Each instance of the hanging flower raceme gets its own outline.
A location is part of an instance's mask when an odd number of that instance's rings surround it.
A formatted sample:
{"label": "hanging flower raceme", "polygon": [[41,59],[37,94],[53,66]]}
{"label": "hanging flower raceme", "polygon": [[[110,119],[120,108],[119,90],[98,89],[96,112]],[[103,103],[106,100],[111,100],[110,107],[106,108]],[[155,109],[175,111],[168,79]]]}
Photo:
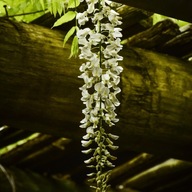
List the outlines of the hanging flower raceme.
{"label": "hanging flower raceme", "polygon": [[82,74],[78,77],[84,79],[84,84],[80,89],[82,92],[82,100],[86,107],[82,112],[86,116],[81,122],[80,128],[86,128],[86,134],[82,140],[82,147],[88,147],[88,149],[81,151],[86,154],[91,154],[90,158],[85,161],[88,167],[96,169],[88,175],[92,178],[91,181],[95,182],[96,191],[103,192],[107,190],[107,181],[110,171],[106,168],[110,168],[114,167],[112,161],[116,159],[116,157],[112,156],[109,151],[117,149],[119,147],[114,145],[113,141],[119,137],[110,133],[106,133],[105,128],[107,126],[113,126],[118,120],[115,110],[120,104],[116,96],[121,91],[118,86],[120,79],[119,75],[123,70],[121,66],[118,66],[118,62],[124,59],[117,53],[122,49],[122,45],[120,44],[122,35],[121,32],[121,28],[117,27],[121,22],[118,13],[110,8],[110,2],[107,0],[86,0],[87,5],[88,7],[86,11],[77,14],[77,20],[80,27],[90,21],[94,24],[89,28],[79,29],[77,35],[81,52],[79,56],[80,59],[84,59],[86,62],[81,65],[80,70]]}

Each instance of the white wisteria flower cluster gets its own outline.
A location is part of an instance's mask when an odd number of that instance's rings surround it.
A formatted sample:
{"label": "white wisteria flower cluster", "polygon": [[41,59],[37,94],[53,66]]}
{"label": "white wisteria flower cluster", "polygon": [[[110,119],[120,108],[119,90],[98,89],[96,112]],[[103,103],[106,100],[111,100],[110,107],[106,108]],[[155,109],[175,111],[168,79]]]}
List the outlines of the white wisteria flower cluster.
{"label": "white wisteria flower cluster", "polygon": [[[121,24],[120,18],[117,12],[110,8],[110,1],[106,0],[85,0],[88,6],[86,11],[77,14],[77,20],[80,27],[77,33],[79,43],[80,53],[79,58],[86,61],[81,65],[80,70],[82,74],[78,77],[84,79],[84,84],[80,89],[82,92],[82,100],[86,107],[82,111],[85,117],[81,122],[80,128],[86,128],[86,134],[82,140],[82,147],[90,147],[87,149],[82,151],[84,154],[93,154],[89,159],[85,161],[88,167],[95,168],[97,171],[88,174],[96,184],[96,191],[100,191],[105,192],[108,186],[107,183],[108,176],[110,171],[108,171],[107,167],[115,167],[111,161],[116,159],[116,157],[112,156],[109,151],[110,149],[114,150],[119,147],[113,144],[113,140],[119,139],[117,138],[119,137],[110,133],[106,133],[105,128],[107,126],[112,126],[119,120],[115,111],[116,107],[120,105],[120,103],[116,96],[121,90],[118,86],[120,79],[120,74],[123,68],[117,64],[124,58],[117,53],[122,49],[121,40],[122,35],[121,32],[121,28],[116,26]],[[94,24],[89,27],[81,28],[88,22]]]}

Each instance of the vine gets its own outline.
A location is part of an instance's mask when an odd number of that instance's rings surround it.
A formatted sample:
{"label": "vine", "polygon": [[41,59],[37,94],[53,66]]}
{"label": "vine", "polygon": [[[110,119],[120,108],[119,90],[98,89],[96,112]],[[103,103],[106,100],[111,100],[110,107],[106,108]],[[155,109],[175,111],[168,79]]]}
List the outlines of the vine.
{"label": "vine", "polygon": [[105,128],[108,126],[113,126],[118,120],[115,110],[120,104],[116,96],[121,91],[117,84],[121,81],[119,76],[123,69],[117,63],[123,59],[118,53],[122,48],[120,37],[122,37],[121,28],[116,27],[121,24],[121,22],[117,12],[111,9],[109,0],[85,0],[87,4],[87,10],[81,13],[77,13],[77,18],[80,28],[87,23],[91,21],[92,25],[91,27],[87,27],[78,30],[77,35],[81,53],[80,53],[79,58],[87,61],[81,65],[80,70],[83,73],[78,77],[84,79],[84,84],[80,89],[82,92],[82,100],[86,107],[82,112],[86,116],[81,122],[81,128],[86,128],[86,134],[81,141],[83,147],[89,147],[89,149],[81,151],[86,154],[92,154],[89,159],[84,161],[88,167],[95,169],[96,170],[86,175],[92,178],[88,180],[94,183],[92,187],[96,188],[96,192],[104,192],[107,190],[108,186],[107,182],[110,172],[109,168],[113,168],[114,164],[111,162],[117,158],[110,154],[110,149],[115,150],[119,147],[113,144],[113,140],[118,139],[118,136],[106,132]]}

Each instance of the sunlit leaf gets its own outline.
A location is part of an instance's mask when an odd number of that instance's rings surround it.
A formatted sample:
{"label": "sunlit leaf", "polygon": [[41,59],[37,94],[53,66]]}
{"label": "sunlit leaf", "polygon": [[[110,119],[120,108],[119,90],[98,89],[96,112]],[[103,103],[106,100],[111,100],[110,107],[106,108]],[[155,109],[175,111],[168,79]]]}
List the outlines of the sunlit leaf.
{"label": "sunlit leaf", "polygon": [[80,2],[79,0],[69,0],[68,4],[68,8],[74,8],[79,6]]}
{"label": "sunlit leaf", "polygon": [[44,0],[40,0],[40,4],[42,5],[43,10],[45,10],[45,4]]}
{"label": "sunlit leaf", "polygon": [[61,16],[64,11],[65,7],[64,8],[64,3],[59,5],[58,6],[57,11],[60,16]]}
{"label": "sunlit leaf", "polygon": [[78,38],[76,35],[73,39],[71,47],[71,53],[69,57],[70,58],[74,56],[75,58],[78,54],[79,49],[78,44]]}
{"label": "sunlit leaf", "polygon": [[59,26],[70,21],[74,19],[76,15],[76,12],[74,11],[68,11],[67,13],[60,18],[54,23],[53,27]]}
{"label": "sunlit leaf", "polygon": [[54,1],[52,3],[52,10],[54,17],[56,17],[57,11],[57,3],[58,2]]}
{"label": "sunlit leaf", "polygon": [[73,26],[68,32],[65,36],[63,44],[64,47],[66,43],[70,37],[74,34],[76,27],[77,26]]}

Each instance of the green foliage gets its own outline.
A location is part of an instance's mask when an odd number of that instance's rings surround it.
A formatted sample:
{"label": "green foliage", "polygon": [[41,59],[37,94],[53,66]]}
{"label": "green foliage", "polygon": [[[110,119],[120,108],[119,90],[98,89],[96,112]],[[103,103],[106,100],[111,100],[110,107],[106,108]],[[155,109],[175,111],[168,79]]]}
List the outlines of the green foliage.
{"label": "green foliage", "polygon": [[[5,4],[8,14],[9,18],[12,18],[18,21],[26,22],[30,22],[46,13],[48,11],[56,17],[58,15],[61,17],[54,23],[53,27],[56,27],[66,23],[75,19],[76,15],[77,14],[75,9],[79,6],[80,2],[79,0],[29,0],[31,1],[25,0],[2,0],[4,1],[0,1],[0,17],[4,17],[6,16],[6,12],[4,6]],[[75,56],[77,56],[78,52],[78,45],[77,40],[78,39],[74,38],[72,44],[70,57]],[[64,46],[71,36],[73,36],[78,29],[78,27],[74,25],[68,32],[65,38],[64,39]],[[69,9],[69,11],[66,10]]]}
{"label": "green foliage", "polygon": [[79,56],[78,55],[79,50],[78,43],[78,37],[76,36],[74,36],[72,43],[71,49],[71,53],[69,57],[70,58],[74,56],[75,57]]}
{"label": "green foliage", "polygon": [[0,2],[0,17],[6,16],[6,14],[4,6],[4,5],[8,6],[6,7],[8,14],[8,16],[17,20],[18,21],[30,22],[35,19],[39,17],[44,14],[44,12],[42,8],[42,6],[39,1],[35,0],[28,1],[26,0],[5,0]]}
{"label": "green foliage", "polygon": [[79,6],[80,5],[80,1],[78,0],[69,0],[68,5],[68,9],[71,8],[75,8]]}
{"label": "green foliage", "polygon": [[0,16],[5,16],[6,15],[5,10],[3,6],[5,5],[5,2],[4,1],[0,1]]}
{"label": "green foliage", "polygon": [[73,34],[74,34],[77,29],[78,31],[78,27],[74,26],[68,31],[68,32],[65,36],[63,44],[64,47],[66,43]]}
{"label": "green foliage", "polygon": [[53,14],[56,18],[57,13],[61,16],[63,12],[64,14],[65,10],[65,4],[64,2],[66,1],[56,0],[52,0],[47,2],[48,8],[48,9],[52,15]]}
{"label": "green foliage", "polygon": [[66,13],[61,17],[54,23],[53,27],[56,27],[68,22],[72,20],[76,17],[76,12],[74,11],[69,11]]}

